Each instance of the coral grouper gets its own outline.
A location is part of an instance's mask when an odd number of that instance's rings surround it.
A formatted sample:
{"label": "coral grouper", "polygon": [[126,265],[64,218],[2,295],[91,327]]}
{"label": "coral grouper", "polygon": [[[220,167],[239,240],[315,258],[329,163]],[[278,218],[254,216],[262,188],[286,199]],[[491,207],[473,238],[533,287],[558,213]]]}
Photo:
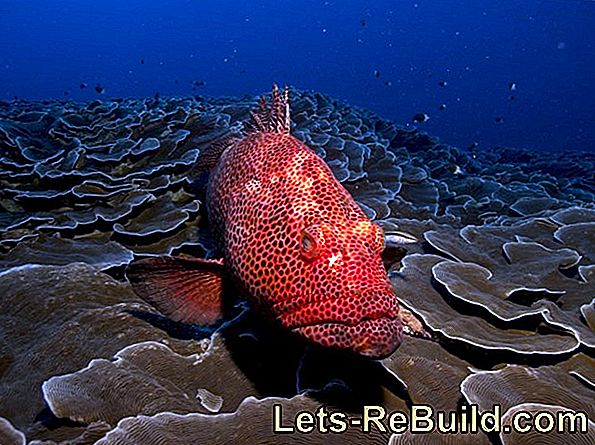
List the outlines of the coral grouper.
{"label": "coral grouper", "polygon": [[211,170],[207,193],[207,202],[210,224],[214,228],[223,258],[215,260],[169,257],[159,257],[134,261],[127,270],[127,275],[137,293],[174,320],[206,325],[212,323],[223,315],[223,286],[231,282],[247,296],[255,307],[264,311],[286,328],[320,345],[349,350],[368,357],[381,358],[390,355],[400,345],[403,329],[398,303],[380,257],[385,245],[383,231],[367,217],[320,157],[290,134],[288,91],[280,92],[274,85],[270,105],[262,97],[259,110],[253,113],[254,127],[241,139],[227,139],[207,150],[198,162],[204,168]]}

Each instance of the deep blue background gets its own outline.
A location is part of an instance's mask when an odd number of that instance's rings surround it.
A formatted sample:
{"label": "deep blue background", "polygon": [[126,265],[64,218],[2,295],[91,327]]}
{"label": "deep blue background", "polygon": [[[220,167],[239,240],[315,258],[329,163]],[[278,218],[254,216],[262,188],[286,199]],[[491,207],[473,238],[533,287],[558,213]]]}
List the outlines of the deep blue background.
{"label": "deep blue background", "polygon": [[[137,0],[20,0],[0,0],[0,99],[64,97],[83,100],[99,97],[93,88],[97,83],[105,87],[105,97],[169,95],[232,95],[255,94],[269,90],[271,82],[288,83],[300,88],[317,90],[370,109],[401,124],[409,123],[416,112],[427,112],[431,120],[419,125],[445,142],[463,147],[476,140],[483,146],[500,145],[556,150],[575,149],[595,150],[595,2],[588,0],[450,0],[380,1],[348,0],[323,1]],[[515,100],[509,100],[508,82],[516,82]],[[197,80],[207,83],[193,91],[191,82]],[[446,87],[437,86],[440,79],[449,82]],[[81,91],[79,83],[89,83],[89,87]],[[437,110],[441,103],[448,105],[444,111]],[[505,120],[499,124],[494,121],[499,115]]]}

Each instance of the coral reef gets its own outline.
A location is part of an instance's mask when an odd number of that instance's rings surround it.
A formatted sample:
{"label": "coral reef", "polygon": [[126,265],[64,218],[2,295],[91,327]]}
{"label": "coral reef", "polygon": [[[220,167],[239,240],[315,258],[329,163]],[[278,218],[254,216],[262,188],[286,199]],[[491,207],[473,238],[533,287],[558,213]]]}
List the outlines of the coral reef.
{"label": "coral reef", "polygon": [[407,338],[395,354],[380,362],[368,362],[309,346],[265,323],[239,300],[235,316],[209,329],[169,321],[135,296],[121,272],[132,259],[169,253],[211,258],[215,248],[205,216],[200,181],[191,168],[200,154],[223,135],[241,133],[257,98],[205,98],[117,99],[80,104],[68,101],[14,102],[0,108],[0,443],[30,444],[253,443],[398,443],[593,443],[593,422],[587,435],[503,434],[499,435],[363,433],[355,427],[340,435],[273,435],[272,406],[280,403],[288,420],[304,409],[315,411],[321,404],[359,416],[364,403],[409,413],[413,404],[430,404],[438,410],[460,410],[462,402],[477,404],[480,412],[500,403],[506,424],[517,411],[582,411],[593,421],[595,319],[595,154],[587,152],[544,153],[508,148],[461,150],[411,128],[402,128],[371,113],[311,92],[291,91],[292,133],[322,157],[366,213],[385,229],[388,273],[403,306],[421,319],[433,339]]}

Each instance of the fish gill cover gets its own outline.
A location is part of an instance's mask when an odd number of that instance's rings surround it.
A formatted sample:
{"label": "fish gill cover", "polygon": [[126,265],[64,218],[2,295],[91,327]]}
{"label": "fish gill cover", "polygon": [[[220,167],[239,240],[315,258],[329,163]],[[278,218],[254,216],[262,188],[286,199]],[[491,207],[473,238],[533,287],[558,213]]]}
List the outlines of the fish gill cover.
{"label": "fish gill cover", "polygon": [[[465,14],[458,23],[445,22],[441,2],[418,2],[389,7],[312,1],[307,21],[287,4],[260,3],[250,12],[234,1],[206,6],[215,15],[180,14],[182,6],[195,13],[196,2],[171,2],[161,21],[151,22],[163,7],[151,2],[90,6],[84,2],[0,5],[0,28],[24,31],[26,24],[60,14],[60,20],[42,29],[26,26],[33,36],[16,43],[17,34],[3,34],[2,73],[6,99],[0,111],[0,444],[67,444],[324,443],[593,443],[595,364],[595,161],[592,126],[580,120],[594,86],[584,79],[581,103],[573,102],[580,80],[590,72],[589,61],[561,68],[536,42],[539,34],[510,34],[508,44],[523,42],[538,54],[517,59],[524,63],[542,56],[560,70],[529,84],[505,58],[498,69],[482,60],[487,75],[448,76],[439,57],[426,61],[433,77],[407,74],[414,50],[398,56],[390,50],[371,65],[367,49],[416,37],[417,49],[441,42],[466,59],[459,39],[482,22],[504,27],[496,18],[510,13],[510,26],[550,24],[548,13],[560,15],[546,42],[567,62],[593,43],[581,27],[595,15],[589,2],[525,2],[517,8],[454,2]],[[406,337],[395,353],[377,362],[304,343],[271,324],[237,295],[225,319],[207,328],[173,321],[137,296],[123,274],[131,261],[163,255],[212,258],[217,254],[194,166],[201,155],[217,147],[223,136],[242,134],[250,125],[250,112],[259,106],[256,93],[268,89],[268,78],[298,85],[290,90],[291,134],[321,157],[368,217],[385,230],[385,264],[403,312],[413,314],[432,338]],[[460,413],[464,404],[476,404],[481,411],[500,405],[507,425],[516,412],[585,412],[590,420],[588,434],[403,434],[349,428],[344,434],[274,435],[271,414],[275,404],[282,405],[285,420],[323,405],[360,417],[362,405],[376,405],[410,414],[417,403]],[[176,70],[169,64],[182,53],[160,54],[163,66],[154,58],[177,33],[183,41],[190,15],[195,35],[219,43],[216,30],[228,30],[232,43],[203,52],[201,69]],[[49,59],[69,51],[60,38],[82,27],[77,11],[93,17],[102,30],[117,29],[126,36],[118,42],[142,42],[146,51],[129,48],[131,57],[124,64],[117,46],[100,44],[100,40],[70,41],[78,62]],[[310,68],[291,73],[300,52],[273,48],[250,61],[240,54],[259,38],[248,31],[265,23],[284,33],[286,45],[297,44],[296,35],[307,29],[319,32],[307,37]],[[504,99],[518,110],[502,115],[478,97],[479,83],[497,79],[505,68]],[[324,81],[332,71],[322,51],[349,37],[347,57],[364,61]],[[456,107],[456,100],[439,110],[458,81],[464,83],[463,103],[470,101],[486,113],[456,111],[442,124],[431,125]],[[136,12],[131,21],[172,30],[151,38],[123,26],[123,12]],[[48,59],[23,57],[24,46],[45,34]],[[371,76],[363,100],[354,87],[360,66]],[[548,125],[548,102],[556,96],[559,127]],[[489,40],[481,42],[463,63],[494,49]],[[419,106],[429,94],[436,103],[434,112]],[[555,82],[561,95],[535,90]],[[414,16],[421,29],[396,24]],[[479,145],[465,128],[487,135]],[[51,98],[60,87],[69,90],[69,97]],[[521,139],[509,126],[520,118]],[[535,109],[521,104],[532,91]],[[47,82],[54,74],[70,84]],[[348,35],[340,21],[354,21]],[[45,62],[35,72],[29,61]],[[225,73],[231,61],[239,71]],[[534,129],[547,126],[547,137]],[[172,81],[169,90],[156,84]]]}

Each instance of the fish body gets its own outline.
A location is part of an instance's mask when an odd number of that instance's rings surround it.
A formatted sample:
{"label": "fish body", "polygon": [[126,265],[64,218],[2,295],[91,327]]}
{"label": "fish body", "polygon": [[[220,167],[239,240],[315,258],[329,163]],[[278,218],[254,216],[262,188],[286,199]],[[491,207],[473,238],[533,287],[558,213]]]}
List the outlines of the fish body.
{"label": "fish body", "polygon": [[[325,162],[309,148],[290,134],[287,95],[274,88],[271,106],[262,101],[260,111],[254,113],[255,129],[239,140],[232,140],[221,148],[221,153],[210,157],[215,166],[210,174],[206,197],[210,224],[219,243],[222,256],[220,272],[228,276],[257,309],[262,310],[286,328],[320,345],[349,350],[368,357],[381,358],[392,354],[400,343],[403,329],[397,299],[386,273],[381,257],[384,246],[384,235],[381,228],[367,217],[344,187],[338,182]],[[184,316],[185,311],[194,312],[191,304],[170,304],[178,297],[159,293],[157,297],[148,299],[184,321],[195,321]],[[133,284],[147,287],[133,274]]]}

